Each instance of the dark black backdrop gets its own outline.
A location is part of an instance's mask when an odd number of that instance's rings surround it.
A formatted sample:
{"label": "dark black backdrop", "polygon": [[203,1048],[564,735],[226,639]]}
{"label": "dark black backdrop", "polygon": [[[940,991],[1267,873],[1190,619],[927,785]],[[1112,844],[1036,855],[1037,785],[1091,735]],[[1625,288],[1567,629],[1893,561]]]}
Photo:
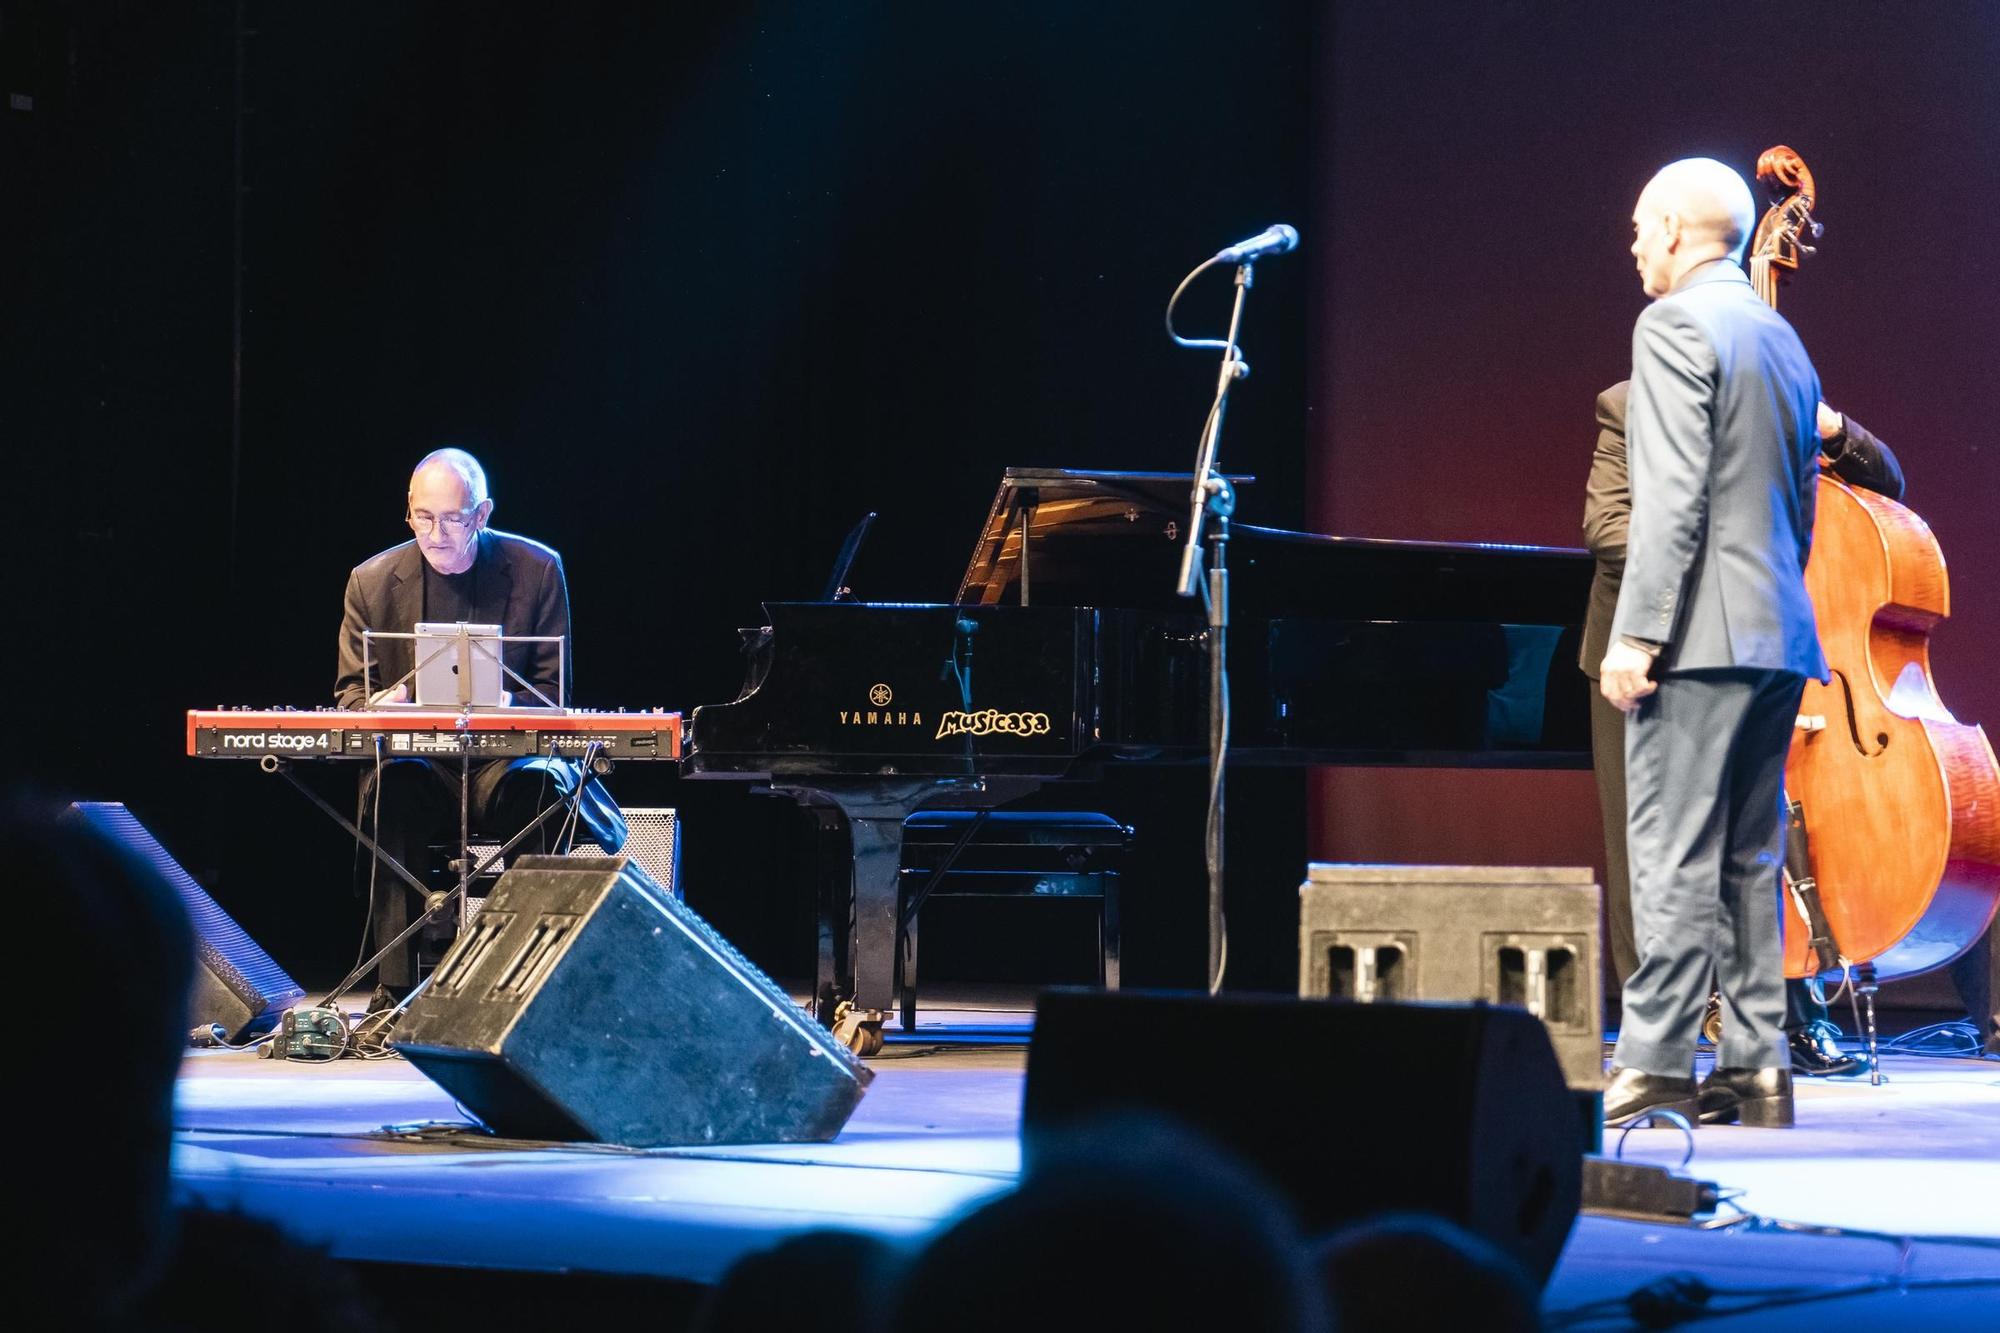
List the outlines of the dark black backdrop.
{"label": "dark black backdrop", "polygon": [[[414,459],[444,442],[473,448],[489,465],[501,526],[549,541],[567,556],[582,704],[681,707],[732,697],[740,680],[734,628],[755,622],[760,600],[815,592],[845,529],[869,508],[882,513],[852,581],[874,599],[947,599],[1005,465],[1186,467],[1212,382],[1212,361],[1168,344],[1159,317],[1173,283],[1207,251],[1283,218],[1309,236],[1311,4],[1287,1],[1217,11],[1205,4],[559,6],[7,3],[0,4],[7,84],[35,100],[5,117],[8,409],[5,427],[24,614],[10,632],[24,734],[10,756],[45,787],[128,802],[280,961],[311,977],[337,972],[359,929],[343,839],[274,778],[182,757],[182,709],[224,703],[313,705],[329,697],[341,582],[352,563],[400,539],[401,487]],[[627,803],[679,803],[688,814],[689,899],[775,970],[807,967],[803,872],[782,807],[632,768],[618,778]],[[1246,516],[1293,525],[1304,520],[1306,272],[1268,265],[1246,331],[1256,373],[1231,410],[1226,461],[1262,477]],[[1129,912],[1131,979],[1188,983],[1201,972],[1197,774],[1137,777],[1083,800],[1140,823],[1143,851]],[[1243,904],[1239,979],[1290,984],[1289,898],[1304,851],[1298,779],[1264,776],[1239,787]],[[1229,292],[1220,280],[1183,307],[1189,323],[1221,321]],[[324,771],[314,782],[338,800],[352,775]]]}
{"label": "dark black backdrop", "polygon": [[[400,488],[414,458],[446,441],[477,449],[492,467],[501,525],[549,540],[569,557],[583,703],[688,708],[735,694],[734,634],[767,598],[816,592],[844,530],[868,508],[883,514],[854,579],[873,598],[946,598],[1003,466],[1184,467],[1212,384],[1212,360],[1171,347],[1158,328],[1164,296],[1199,256],[1281,219],[1305,233],[1302,254],[1262,267],[1246,337],[1256,372],[1232,405],[1225,460],[1266,480],[1245,502],[1258,520],[1380,536],[1574,543],[1595,390],[1622,375],[1638,294],[1624,254],[1629,199],[1660,162],[1703,151],[1749,166],[1761,147],[1789,141],[1821,177],[1825,252],[1784,298],[1835,401],[1894,443],[1951,563],[1955,614],[1936,636],[1940,691],[1966,722],[1996,717],[1996,462],[1986,428],[1994,323],[1998,23],[1990,6],[1782,0],[1746,4],[1268,0],[1264,3],[607,5],[269,4],[196,3],[0,0],[0,436],[6,462],[8,759],[53,788],[130,801],[261,940],[302,973],[336,971],[358,923],[339,835],[269,778],[182,757],[180,709],[222,702],[309,704],[328,697],[341,578],[354,562],[399,538]],[[1588,775],[1330,770],[1310,803],[1294,774],[1232,777],[1232,979],[1290,985],[1298,869],[1310,853],[1351,859],[1584,864],[1602,847]],[[690,899],[763,962],[794,975],[808,964],[803,872],[780,809],[632,767],[620,794],[688,812]],[[1187,984],[1202,970],[1199,774],[1167,774],[1052,798],[1110,808],[1142,829],[1128,921],[1132,980]],[[1052,920],[991,941],[1025,971],[1051,974],[1078,932]],[[1229,292],[1218,280],[1187,311],[1220,325]]]}

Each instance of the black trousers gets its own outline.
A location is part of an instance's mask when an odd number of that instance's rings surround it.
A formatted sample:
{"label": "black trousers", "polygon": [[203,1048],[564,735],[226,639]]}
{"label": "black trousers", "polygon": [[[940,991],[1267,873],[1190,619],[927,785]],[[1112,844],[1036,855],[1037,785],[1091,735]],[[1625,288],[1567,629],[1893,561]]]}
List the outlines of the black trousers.
{"label": "black trousers", "polygon": [[1603,901],[1611,966],[1607,998],[1620,996],[1624,982],[1636,971],[1639,961],[1631,905],[1626,836],[1627,810],[1625,772],[1624,714],[1603,697],[1597,679],[1585,678],[1590,694],[1590,713],[1593,760],[1606,846],[1606,878]]}
{"label": "black trousers", "polygon": [[[455,761],[400,757],[382,764],[377,839],[384,852],[426,882],[435,846],[456,846],[459,837],[461,770]],[[548,756],[478,761],[470,765],[469,820],[471,834],[480,841],[505,842],[531,823],[543,809],[573,793],[581,779],[575,765]],[[401,877],[376,866],[371,917],[373,948],[385,948],[425,907]],[[625,821],[615,803],[594,776],[586,783],[573,833],[614,854],[625,843]],[[415,936],[383,958],[377,977],[381,984],[400,990],[416,982],[416,940]],[[545,821],[513,854],[567,852],[571,838],[563,834],[569,817],[561,812]],[[376,807],[375,770],[370,768],[362,779],[361,800],[364,828]],[[370,867],[364,858],[362,871],[364,892]]]}

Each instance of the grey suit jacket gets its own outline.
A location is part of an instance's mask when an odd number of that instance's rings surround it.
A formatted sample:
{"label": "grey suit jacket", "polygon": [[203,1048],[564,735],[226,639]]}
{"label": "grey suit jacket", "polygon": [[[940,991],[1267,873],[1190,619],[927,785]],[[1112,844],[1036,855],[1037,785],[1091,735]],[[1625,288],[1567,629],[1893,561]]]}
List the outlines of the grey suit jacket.
{"label": "grey suit jacket", "polygon": [[[1629,381],[1620,381],[1598,395],[1594,409],[1598,432],[1587,485],[1582,528],[1585,542],[1596,561],[1584,625],[1578,666],[1594,681],[1610,640],[1610,629],[1622,580],[1630,510],[1626,438],[1626,411]],[[1858,422],[1843,416],[1841,430],[1819,443],[1829,470],[1842,480],[1898,501],[1904,495],[1905,477],[1893,450]]]}
{"label": "grey suit jacket", "polygon": [[1610,633],[1662,643],[1655,673],[1730,667],[1782,670],[1825,679],[1826,669],[1804,580],[1816,505],[1818,378],[1792,327],[1756,296],[1743,269],[1725,259],[1698,267],[1642,314],[1635,327],[1627,438],[1631,501],[1626,563]]}
{"label": "grey suit jacket", "polygon": [[[423,558],[413,540],[385,550],[353,569],[346,584],[334,700],[341,708],[362,708],[371,694],[405,675],[414,665],[413,645],[407,640],[375,640],[371,647],[371,679],[363,680],[362,631],[408,633],[422,616]],[[479,534],[476,622],[501,624],[505,635],[562,636],[564,657],[568,656],[570,627],[566,583],[560,555],[545,544],[488,528]],[[501,653],[505,665],[562,705],[569,706],[574,682],[573,665],[566,665],[565,697],[558,697],[558,654],[556,644],[507,644]],[[509,676],[502,685],[519,698],[525,691]]]}

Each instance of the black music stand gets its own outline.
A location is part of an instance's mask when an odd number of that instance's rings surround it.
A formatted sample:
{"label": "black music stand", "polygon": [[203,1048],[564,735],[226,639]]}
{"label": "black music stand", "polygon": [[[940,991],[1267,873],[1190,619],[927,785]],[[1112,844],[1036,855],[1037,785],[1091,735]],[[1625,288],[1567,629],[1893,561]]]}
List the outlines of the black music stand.
{"label": "black music stand", "polygon": [[848,585],[849,574],[862,543],[879,515],[871,510],[849,532],[841,547],[820,600],[825,603],[852,600],[852,593]]}

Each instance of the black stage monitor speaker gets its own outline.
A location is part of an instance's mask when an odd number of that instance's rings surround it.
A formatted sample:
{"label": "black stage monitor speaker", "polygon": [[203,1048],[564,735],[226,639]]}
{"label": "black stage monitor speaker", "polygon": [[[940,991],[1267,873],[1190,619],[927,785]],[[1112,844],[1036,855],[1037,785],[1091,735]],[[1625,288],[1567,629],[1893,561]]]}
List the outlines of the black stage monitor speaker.
{"label": "black stage monitor speaker", "polygon": [[75,802],[69,811],[152,865],[175,888],[193,925],[197,952],[194,989],[190,1001],[189,1019],[193,1026],[219,1025],[232,1043],[272,1027],[283,1012],[304,998],[303,989],[217,904],[121,802]]}
{"label": "black stage monitor speaker", "polygon": [[1125,992],[1049,991],[1040,997],[1029,1056],[1023,1120],[1024,1161],[1029,1171],[1050,1135],[1097,1113],[1157,1111],[1209,1135],[1261,1169],[1285,1193],[1308,1231],[1323,1233],[1383,1212],[1414,1210],[1438,1214],[1468,1228],[1517,1258],[1538,1283],[1547,1281],[1579,1211],[1583,1154],[1575,1105],[1543,1025],[1524,1011],[1482,1005],[1354,1004],[1327,1001]]}
{"label": "black stage monitor speaker", "polygon": [[525,855],[504,874],[398,1025],[394,1047],[493,1130],[508,1137],[657,1146],[832,1140],[852,1113],[873,1074],[721,936],[628,858],[583,859]]}

